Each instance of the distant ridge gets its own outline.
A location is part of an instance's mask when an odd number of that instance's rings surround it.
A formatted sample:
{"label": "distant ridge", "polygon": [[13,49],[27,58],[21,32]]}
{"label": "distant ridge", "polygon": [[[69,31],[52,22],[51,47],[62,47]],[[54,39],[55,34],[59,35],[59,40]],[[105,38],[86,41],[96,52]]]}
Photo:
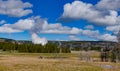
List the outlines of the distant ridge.
{"label": "distant ridge", "polygon": [[[24,42],[28,42],[28,43],[32,41],[28,40],[16,40],[8,38],[0,38],[0,41],[4,40],[5,41],[13,41]],[[77,41],[70,41],[72,40],[68,41],[63,41],[65,40],[59,42],[113,42],[111,41],[89,41],[85,40]],[[49,42],[57,42],[59,41],[53,40],[49,40]]]}
{"label": "distant ridge", "polygon": [[[69,46],[76,47],[109,47],[107,46],[112,47],[114,47],[116,44],[116,42],[108,41],[57,41],[51,40],[47,42],[50,43],[55,43],[59,45],[60,42],[61,44],[61,46],[66,47],[71,47]],[[0,42],[9,42],[21,44],[32,44],[32,41],[26,40],[17,40],[6,38],[0,38]]]}
{"label": "distant ridge", "polygon": [[9,42],[16,41],[16,40],[5,38],[0,38],[0,42]]}

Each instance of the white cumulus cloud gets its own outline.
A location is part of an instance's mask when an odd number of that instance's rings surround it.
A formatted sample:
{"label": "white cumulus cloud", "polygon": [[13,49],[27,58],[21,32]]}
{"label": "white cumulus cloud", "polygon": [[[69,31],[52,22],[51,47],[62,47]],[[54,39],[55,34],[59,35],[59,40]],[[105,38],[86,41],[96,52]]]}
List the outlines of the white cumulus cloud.
{"label": "white cumulus cloud", "polygon": [[95,5],[100,9],[105,10],[120,10],[120,0],[101,0],[102,1],[98,2],[98,4]]}
{"label": "white cumulus cloud", "polygon": [[117,34],[120,29],[120,25],[116,25],[112,26],[107,26],[106,29],[108,31],[110,31],[114,33],[115,34]]}
{"label": "white cumulus cloud", "polygon": [[99,12],[98,11],[94,9],[92,4],[88,4],[81,1],[73,1],[75,2],[70,3],[72,4],[68,3],[64,5],[64,12],[62,16],[62,18],[66,18],[77,19],[91,19],[92,17],[92,19],[98,16],[99,16]]}
{"label": "white cumulus cloud", "polygon": [[[78,40],[80,39],[75,36],[77,35],[81,35],[86,36],[91,38],[95,38],[99,40],[112,41],[114,39],[115,41],[115,36],[113,36],[109,34],[99,34],[101,33],[97,30],[93,30],[89,29],[86,30],[75,27],[72,27],[64,26],[60,23],[48,23],[46,19],[43,19],[38,16],[37,17],[33,17],[25,19],[21,19],[15,23],[13,24],[5,24],[1,26],[0,27],[0,33],[16,33],[25,31],[25,30],[30,32],[32,40],[33,43],[36,44],[40,44],[45,45],[47,43],[47,39],[45,38],[39,37],[38,35],[43,33],[44,34],[67,34],[71,41],[72,40]],[[108,38],[105,38],[106,37]]]}
{"label": "white cumulus cloud", "polygon": [[10,27],[6,26],[2,26],[1,28],[0,26],[0,33],[14,33],[23,32],[23,31],[18,29],[14,29]]}
{"label": "white cumulus cloud", "polygon": [[[0,14],[5,15],[11,16],[14,17],[20,17],[25,16],[33,12],[32,11],[30,8],[33,7],[31,6],[33,5],[28,2],[23,3],[21,0],[0,0]],[[29,8],[29,9],[28,10],[28,8]]]}
{"label": "white cumulus cloud", "polygon": [[116,36],[108,34],[103,34],[105,35],[101,35],[97,37],[97,39],[107,41],[117,41],[117,40]]}
{"label": "white cumulus cloud", "polygon": [[[64,7],[64,11],[61,17],[60,16],[60,20],[64,20],[62,21],[68,20],[72,20],[70,19],[75,20],[79,20],[84,19],[97,25],[104,25],[102,26],[113,25],[120,24],[119,18],[120,16],[118,15],[118,11],[113,9],[109,9],[109,8],[106,10],[107,9],[103,10],[99,9],[99,7],[97,7],[97,4],[95,5],[89,3],[85,3],[81,1],[73,1],[75,2],[65,4]],[[103,1],[105,0],[100,0]],[[114,1],[109,1],[112,2]],[[105,4],[108,5],[110,4]]]}

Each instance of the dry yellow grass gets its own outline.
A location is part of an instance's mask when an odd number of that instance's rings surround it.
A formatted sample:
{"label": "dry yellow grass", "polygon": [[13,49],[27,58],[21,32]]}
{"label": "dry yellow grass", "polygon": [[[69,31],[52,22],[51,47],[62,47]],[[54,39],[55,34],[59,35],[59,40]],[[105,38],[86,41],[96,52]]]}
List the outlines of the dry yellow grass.
{"label": "dry yellow grass", "polygon": [[[0,71],[120,71],[120,64],[111,63],[107,62],[87,62],[83,60],[84,61],[80,61],[78,57],[71,57],[60,59],[47,58],[41,59],[39,57],[40,54],[34,54],[30,56],[30,54],[28,54],[22,53],[25,55],[13,54],[0,54]],[[110,65],[115,67],[117,68],[111,69],[107,68],[103,68],[99,65]],[[66,55],[68,56],[68,54],[63,54]]]}

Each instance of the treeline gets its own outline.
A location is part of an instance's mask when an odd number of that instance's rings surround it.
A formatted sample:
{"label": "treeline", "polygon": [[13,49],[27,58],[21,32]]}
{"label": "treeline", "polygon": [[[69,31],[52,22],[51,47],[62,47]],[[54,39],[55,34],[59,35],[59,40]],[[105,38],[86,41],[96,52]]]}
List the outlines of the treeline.
{"label": "treeline", "polygon": [[85,50],[86,51],[90,50],[101,51],[101,47],[75,47],[71,49],[74,51],[78,51]]}
{"label": "treeline", "polygon": [[66,53],[70,53],[71,52],[69,48],[67,47],[60,47],[60,48],[56,45],[58,44],[53,43],[49,43],[44,46],[43,46],[39,44],[21,44],[9,42],[0,42],[0,49],[4,51],[11,51],[9,52],[14,51],[15,51],[27,53],[60,53],[58,52]]}

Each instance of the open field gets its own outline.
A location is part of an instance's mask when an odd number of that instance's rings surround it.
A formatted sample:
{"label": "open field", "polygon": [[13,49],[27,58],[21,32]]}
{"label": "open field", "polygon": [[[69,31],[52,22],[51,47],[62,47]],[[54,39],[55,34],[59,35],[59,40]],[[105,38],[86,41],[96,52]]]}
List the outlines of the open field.
{"label": "open field", "polygon": [[[79,58],[79,52],[65,53],[58,54],[50,53],[52,54],[46,53],[8,53],[4,52],[6,53],[0,53],[0,71],[120,71],[120,64],[118,63],[103,62],[99,62],[99,60],[95,62],[87,62],[84,60],[81,61]],[[98,59],[99,55],[98,57],[99,53],[95,51],[93,55],[94,59]],[[42,59],[38,58],[41,56],[44,58]],[[111,67],[112,65],[112,69]]]}

